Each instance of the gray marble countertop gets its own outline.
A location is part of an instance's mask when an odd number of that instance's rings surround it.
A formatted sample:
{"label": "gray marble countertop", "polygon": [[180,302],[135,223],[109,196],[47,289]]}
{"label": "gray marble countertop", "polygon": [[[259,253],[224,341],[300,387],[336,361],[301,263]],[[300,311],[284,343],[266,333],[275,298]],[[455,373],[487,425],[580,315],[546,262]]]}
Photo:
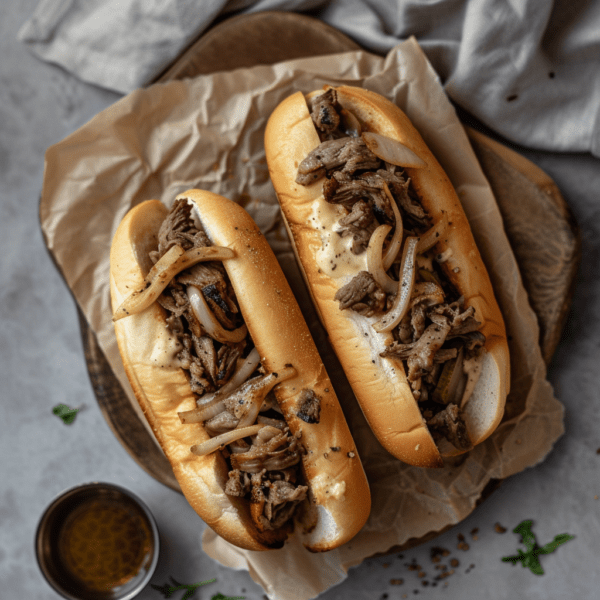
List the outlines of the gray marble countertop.
{"label": "gray marble countertop", "polygon": [[[1,283],[0,328],[1,419],[5,429],[0,436],[0,598],[51,600],[59,597],[44,580],[35,561],[33,540],[37,521],[50,500],[64,489],[88,481],[110,481],[136,492],[152,509],[161,533],[162,553],[152,583],[165,584],[170,576],[185,582],[218,580],[198,591],[194,598],[209,598],[218,593],[260,600],[264,593],[246,572],[229,570],[212,561],[201,550],[202,525],[183,497],[147,476],[117,441],[100,412],[87,375],[75,303],[46,251],[37,216],[45,151],[120,97],[81,82],[56,67],[40,62],[15,40],[18,29],[35,8],[38,0],[25,0],[19,4],[0,2],[0,236]],[[348,580],[322,595],[322,600],[404,598],[438,599],[487,598],[498,600],[526,597],[531,600],[592,599],[600,597],[600,398],[600,300],[600,161],[588,155],[556,154],[518,149],[555,179],[582,230],[583,257],[567,325],[547,375],[566,410],[566,432],[543,463],[509,479],[462,523],[432,542],[403,553],[371,559],[350,570]],[[525,569],[501,562],[501,557],[515,552],[520,540],[510,531],[524,519],[534,519],[534,531],[543,544],[558,534],[568,532],[577,538],[542,559],[546,574],[538,577]],[[454,575],[441,580],[430,557],[432,545],[450,549],[452,555],[443,560]],[[58,403],[83,407],[72,427],[65,427],[50,411]],[[138,597],[143,600],[161,599],[161,594],[148,586]],[[460,534],[465,535],[469,550],[457,549]],[[494,531],[496,522],[509,529],[504,535]],[[414,561],[421,566],[425,576],[407,566]],[[449,562],[452,557],[460,562],[454,568]]]}

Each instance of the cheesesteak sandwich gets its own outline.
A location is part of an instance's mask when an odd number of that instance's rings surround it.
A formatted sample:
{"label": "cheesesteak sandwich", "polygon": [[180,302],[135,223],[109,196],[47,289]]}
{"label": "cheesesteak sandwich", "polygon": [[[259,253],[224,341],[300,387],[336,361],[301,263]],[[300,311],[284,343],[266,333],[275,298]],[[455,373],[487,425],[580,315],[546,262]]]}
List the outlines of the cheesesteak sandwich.
{"label": "cheesesteak sandwich", "polygon": [[309,551],[327,551],[351,539],[364,525],[370,510],[370,494],[365,474],[338,400],[292,292],[267,241],[245,210],[235,203],[208,191],[190,190],[177,197],[170,211],[156,199],[137,205],[123,219],[113,239],[110,258],[111,293],[117,341],[129,381],[145,415],[172,468],[186,498],[203,520],[226,540],[244,549],[259,550],[281,547],[295,525]]}
{"label": "cheesesteak sandwich", "polygon": [[485,440],[497,427],[503,415],[509,383],[509,360],[505,326],[485,267],[477,249],[465,214],[449,179],[404,112],[379,94],[353,87],[328,88],[305,96],[300,91],[279,104],[267,123],[265,145],[269,171],[299,263],[324,326],[368,422],[381,444],[395,457],[417,467],[442,467],[442,457],[462,453]]}

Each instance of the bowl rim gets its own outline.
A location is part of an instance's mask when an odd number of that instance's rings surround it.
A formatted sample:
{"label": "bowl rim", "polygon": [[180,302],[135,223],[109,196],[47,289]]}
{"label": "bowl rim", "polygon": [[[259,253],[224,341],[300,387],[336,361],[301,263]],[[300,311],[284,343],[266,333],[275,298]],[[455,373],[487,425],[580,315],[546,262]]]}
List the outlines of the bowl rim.
{"label": "bowl rim", "polygon": [[149,582],[153,575],[158,562],[160,550],[160,540],[158,528],[154,516],[145,502],[136,494],[130,490],[118,484],[102,481],[91,481],[89,482],[75,485],[66,489],[54,496],[43,511],[37,524],[34,539],[34,550],[38,566],[44,578],[55,591],[68,600],[87,600],[83,596],[76,597],[67,591],[50,575],[40,554],[41,544],[44,538],[45,525],[50,515],[65,501],[85,492],[104,489],[115,491],[127,497],[137,505],[146,517],[150,525],[153,547],[151,562],[146,574],[136,585],[124,594],[112,596],[109,600],[131,600],[141,592]]}

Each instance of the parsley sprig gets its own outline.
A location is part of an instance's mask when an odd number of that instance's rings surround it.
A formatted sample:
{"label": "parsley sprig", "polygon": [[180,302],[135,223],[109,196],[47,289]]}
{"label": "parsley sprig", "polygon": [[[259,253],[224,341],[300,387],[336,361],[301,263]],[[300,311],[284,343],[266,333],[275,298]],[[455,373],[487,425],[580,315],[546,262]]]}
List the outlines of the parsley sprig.
{"label": "parsley sprig", "polygon": [[[166,584],[162,586],[151,584],[152,588],[162,593],[165,598],[171,598],[174,593],[181,590],[186,590],[186,592],[180,600],[189,600],[198,587],[217,581],[213,579],[194,584],[181,584],[172,577],[170,577],[172,585]],[[244,600],[246,597],[227,597],[218,592],[216,595],[212,596],[211,600]]]}
{"label": "parsley sprig", "polygon": [[522,543],[527,547],[527,553],[519,549],[517,555],[503,557],[502,562],[512,562],[514,566],[521,560],[523,568],[529,568],[534,574],[543,575],[544,571],[539,561],[539,555],[552,553],[560,545],[574,538],[574,536],[567,534],[562,534],[556,535],[552,542],[540,547],[537,543],[535,536],[531,530],[532,524],[532,520],[525,520],[516,527],[513,532],[521,535]]}
{"label": "parsley sprig", "polygon": [[57,404],[52,410],[53,414],[57,416],[62,419],[65,424],[70,425],[74,421],[76,416],[80,409],[81,408],[71,408],[64,404]]}

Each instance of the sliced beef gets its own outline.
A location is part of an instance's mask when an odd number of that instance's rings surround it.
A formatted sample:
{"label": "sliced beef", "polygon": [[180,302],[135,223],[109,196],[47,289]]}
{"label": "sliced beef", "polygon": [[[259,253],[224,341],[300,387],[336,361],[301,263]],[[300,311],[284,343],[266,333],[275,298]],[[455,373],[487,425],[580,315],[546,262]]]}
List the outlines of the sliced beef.
{"label": "sliced beef", "polygon": [[391,192],[404,214],[409,217],[409,220],[423,228],[429,227],[429,220],[426,212],[420,202],[411,191],[410,184],[410,179],[407,179],[400,173],[391,169],[381,169],[377,171],[377,175],[386,182]]}
{"label": "sliced beef", "polygon": [[193,337],[193,342],[195,353],[202,365],[206,374],[209,376],[213,384],[216,383],[218,370],[217,363],[217,353],[214,340],[208,336]]}
{"label": "sliced beef", "polygon": [[312,424],[319,423],[320,417],[321,403],[320,399],[313,390],[308,388],[302,390],[298,401],[299,407],[297,414],[298,417],[307,423]]}
{"label": "sliced beef", "polygon": [[426,422],[434,434],[444,437],[459,450],[466,450],[470,448],[472,444],[469,438],[465,423],[460,414],[459,408],[456,404],[450,403],[446,408],[439,412]]}
{"label": "sliced beef", "polygon": [[371,236],[378,224],[374,217],[373,211],[369,203],[363,200],[359,200],[353,205],[350,213],[339,221],[340,228],[336,232],[342,237],[352,236],[352,246],[351,250],[353,254],[360,254],[366,250]]}
{"label": "sliced beef", "polygon": [[370,170],[381,167],[381,162],[367,147],[362,138],[347,137],[323,142],[305,157],[299,166],[296,182],[302,185],[307,185],[314,182],[334,170],[340,170],[345,174],[350,175],[359,170]]}
{"label": "sliced beef", "polygon": [[365,316],[371,316],[376,313],[381,312],[386,308],[386,294],[377,283],[371,274],[366,271],[361,271],[348,283],[339,289],[336,293],[334,299],[339,302],[339,308],[342,310],[349,308]]}
{"label": "sliced beef", "polygon": [[284,525],[291,517],[297,505],[306,498],[308,486],[296,486],[285,481],[277,480],[279,481],[269,481],[266,486],[268,491],[265,495],[265,503],[263,511],[264,518],[267,522],[262,524],[269,529],[277,529]]}
{"label": "sliced beef", "polygon": [[169,250],[175,245],[179,245],[185,250],[197,247],[204,247],[212,244],[204,232],[200,230],[195,226],[191,213],[191,206],[186,200],[182,199],[176,201],[159,229],[158,238],[158,250],[150,253],[151,259],[156,262]]}
{"label": "sliced beef", "polygon": [[228,380],[233,373],[237,364],[237,360],[241,357],[245,343],[234,345],[222,345],[217,352],[217,371],[216,378],[218,382],[223,382]]}
{"label": "sliced beef", "polygon": [[250,493],[252,488],[251,479],[250,475],[237,469],[234,469],[228,472],[228,480],[225,486],[225,493],[231,496],[243,497]]}
{"label": "sliced beef", "polygon": [[335,89],[331,88],[328,91],[314,98],[311,103],[311,117],[318,131],[327,137],[333,134],[340,124],[340,117],[338,113],[340,107],[337,101],[337,95]]}
{"label": "sliced beef", "polygon": [[450,330],[450,324],[446,319],[446,322],[438,324],[434,323],[428,326],[421,337],[415,342],[408,344],[402,344],[394,341],[385,351],[381,353],[382,358],[392,356],[407,361],[408,371],[407,377],[410,383],[419,379],[433,368],[435,354],[442,346]]}

